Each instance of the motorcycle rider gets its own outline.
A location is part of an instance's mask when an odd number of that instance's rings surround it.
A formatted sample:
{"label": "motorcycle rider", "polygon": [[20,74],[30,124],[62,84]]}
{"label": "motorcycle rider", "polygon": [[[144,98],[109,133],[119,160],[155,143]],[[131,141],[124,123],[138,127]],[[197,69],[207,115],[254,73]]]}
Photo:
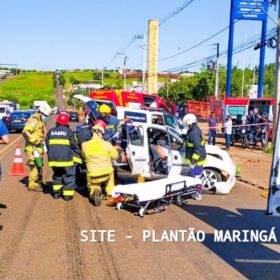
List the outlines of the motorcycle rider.
{"label": "motorcycle rider", "polygon": [[65,201],[67,201],[72,199],[74,195],[74,191],[76,186],[75,181],[75,166],[74,162],[78,162],[75,158],[81,160],[80,155],[80,150],[75,140],[73,131],[69,127],[69,114],[62,113],[57,116],[56,122],[56,126],[48,131],[46,139],[46,143],[48,150],[48,166],[53,169],[53,197],[56,199],[60,198],[62,194]]}
{"label": "motorcycle rider", "polygon": [[37,110],[36,113],[31,116],[28,120],[22,132],[22,134],[26,140],[26,144],[24,150],[28,158],[27,164],[30,169],[29,174],[28,191],[42,192],[42,167],[38,167],[36,163],[35,158],[33,154],[36,150],[42,157],[44,153],[43,147],[44,143],[46,134],[46,128],[44,123],[50,114],[51,112],[51,107],[47,104],[41,104]]}
{"label": "motorcycle rider", "polygon": [[111,194],[111,192],[114,186],[114,174],[112,165],[111,160],[115,160],[118,158],[118,154],[117,150],[113,147],[111,143],[103,140],[103,135],[106,129],[106,123],[101,120],[95,120],[93,128],[93,134],[92,139],[82,144],[82,153],[85,159],[87,170],[87,183],[89,191],[89,199],[93,202],[95,206],[101,206],[101,196],[102,192],[101,188],[101,184],[105,182],[106,188],[105,186],[106,193],[109,197]]}
{"label": "motorcycle rider", "polygon": [[108,105],[104,104],[103,104],[98,108],[99,118],[99,119],[105,122],[106,126],[106,130],[104,135],[103,136],[104,140],[109,141],[110,141],[112,137],[116,132],[119,125],[120,124],[118,118],[112,115],[111,114],[111,109]]}
{"label": "motorcycle rider", "polygon": [[[206,155],[205,142],[203,139],[203,135],[201,130],[197,124],[197,119],[195,115],[190,113],[185,116],[183,120],[184,120],[185,125],[189,128],[186,136],[186,150],[185,163],[190,166],[190,175],[195,177],[202,178],[203,168],[204,163],[205,165],[206,159]],[[202,200],[202,185],[199,185],[196,192],[192,197],[197,200]]]}

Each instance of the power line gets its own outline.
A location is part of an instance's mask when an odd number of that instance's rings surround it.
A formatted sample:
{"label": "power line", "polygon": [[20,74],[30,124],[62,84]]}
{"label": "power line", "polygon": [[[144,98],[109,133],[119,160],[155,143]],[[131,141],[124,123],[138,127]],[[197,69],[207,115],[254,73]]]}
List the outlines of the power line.
{"label": "power line", "polygon": [[[197,60],[193,62],[176,67],[166,70],[163,71],[166,72],[173,72],[182,71],[191,68],[195,66],[199,63],[205,62],[209,60],[213,59],[217,56],[216,55],[212,55],[201,59]],[[253,47],[260,39],[259,35],[257,38],[255,36],[254,39],[250,39],[250,41],[246,43],[236,47],[233,52],[235,54],[239,53]],[[276,35],[276,28],[272,28],[268,33],[265,38],[266,39],[277,36]],[[224,57],[227,53],[227,50],[225,50],[220,53],[220,57]]]}
{"label": "power line", "polygon": [[[157,61],[163,61],[168,60],[183,54],[192,50],[207,42],[208,41],[222,33],[230,27],[229,25],[228,25],[212,35],[211,35],[205,39],[189,48],[174,54],[160,59]],[[260,8],[262,4],[259,4],[255,3],[256,5],[254,9],[253,9],[245,15],[250,15],[255,9]],[[234,21],[234,25],[235,24],[239,21],[241,20],[237,19]]]}
{"label": "power line", "polygon": [[[175,10],[160,20],[159,26],[163,25],[165,23],[170,19],[178,14],[191,4],[194,0],[187,0]],[[119,51],[113,56],[108,65],[107,68],[111,66],[111,65],[117,57],[118,55],[118,53],[123,52],[137,39],[137,36],[134,36],[126,45],[126,46]]]}

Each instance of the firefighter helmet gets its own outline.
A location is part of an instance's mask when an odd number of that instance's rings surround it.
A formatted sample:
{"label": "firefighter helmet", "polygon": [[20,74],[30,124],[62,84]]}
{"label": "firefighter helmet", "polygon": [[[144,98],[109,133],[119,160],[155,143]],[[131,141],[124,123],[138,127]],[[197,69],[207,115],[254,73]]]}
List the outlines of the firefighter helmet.
{"label": "firefighter helmet", "polygon": [[65,113],[61,113],[57,116],[56,123],[58,124],[65,125],[65,126],[69,124],[69,115]]}
{"label": "firefighter helmet", "polygon": [[94,120],[94,125],[92,129],[94,131],[99,131],[103,134],[105,133],[106,127],[106,123],[102,120],[96,120],[95,122]]}
{"label": "firefighter helmet", "polygon": [[111,109],[108,105],[104,104],[103,104],[99,107],[98,111],[99,113],[104,114],[110,114],[111,113]]}
{"label": "firefighter helmet", "polygon": [[191,113],[190,113],[186,115],[185,115],[183,119],[184,124],[189,125],[193,124],[197,122],[197,119],[195,115]]}
{"label": "firefighter helmet", "polygon": [[51,107],[47,104],[41,104],[38,109],[38,111],[45,115],[45,116],[49,116],[51,113]]}

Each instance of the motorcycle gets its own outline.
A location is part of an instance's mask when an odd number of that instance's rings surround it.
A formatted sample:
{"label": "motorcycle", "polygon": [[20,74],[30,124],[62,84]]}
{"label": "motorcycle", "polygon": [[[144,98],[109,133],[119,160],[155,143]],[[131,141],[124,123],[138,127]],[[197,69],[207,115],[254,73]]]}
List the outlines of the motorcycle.
{"label": "motorcycle", "polygon": [[244,126],[240,126],[240,127],[233,128],[233,131],[231,139],[231,144],[232,146],[239,141],[244,149],[248,147],[247,135],[247,131],[245,127]]}
{"label": "motorcycle", "polygon": [[266,126],[257,126],[255,129],[254,138],[254,142],[253,146],[255,147],[258,142],[262,142],[261,143],[263,149],[267,148],[268,144],[268,130]]}

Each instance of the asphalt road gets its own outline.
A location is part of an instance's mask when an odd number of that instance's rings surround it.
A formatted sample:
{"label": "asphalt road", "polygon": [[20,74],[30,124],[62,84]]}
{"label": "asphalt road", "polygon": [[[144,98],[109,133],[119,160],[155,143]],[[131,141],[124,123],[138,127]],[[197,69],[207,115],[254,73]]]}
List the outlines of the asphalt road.
{"label": "asphalt road", "polygon": [[[4,174],[2,178],[0,190],[0,202],[7,205],[7,209],[1,209],[0,223],[5,226],[0,233],[0,279],[104,279],[136,279],[169,279],[279,279],[280,271],[279,219],[265,216],[266,200],[261,195],[262,190],[237,183],[231,194],[226,196],[204,195],[202,201],[189,200],[182,208],[172,204],[166,211],[156,214],[147,215],[143,218],[136,216],[130,211],[124,210],[118,211],[104,204],[98,209],[88,202],[85,192],[76,192],[73,201],[54,200],[49,194],[28,192],[25,186],[26,178],[9,176],[14,154],[14,146],[6,150],[2,149],[8,146],[1,146],[0,155]],[[214,230],[254,230],[266,230],[270,231],[272,227],[276,227],[278,241],[275,245],[264,242],[214,242]],[[191,228],[204,231],[206,235],[204,242],[156,242],[166,230],[185,230]],[[101,242],[100,234],[98,238],[99,242],[81,242],[81,230],[115,230],[115,242]],[[143,241],[143,233],[146,229],[156,234],[154,241]],[[52,171],[45,166],[44,171],[44,183],[51,182]],[[54,125],[54,115],[48,123],[48,127]],[[23,140],[19,143],[23,149]]]}

